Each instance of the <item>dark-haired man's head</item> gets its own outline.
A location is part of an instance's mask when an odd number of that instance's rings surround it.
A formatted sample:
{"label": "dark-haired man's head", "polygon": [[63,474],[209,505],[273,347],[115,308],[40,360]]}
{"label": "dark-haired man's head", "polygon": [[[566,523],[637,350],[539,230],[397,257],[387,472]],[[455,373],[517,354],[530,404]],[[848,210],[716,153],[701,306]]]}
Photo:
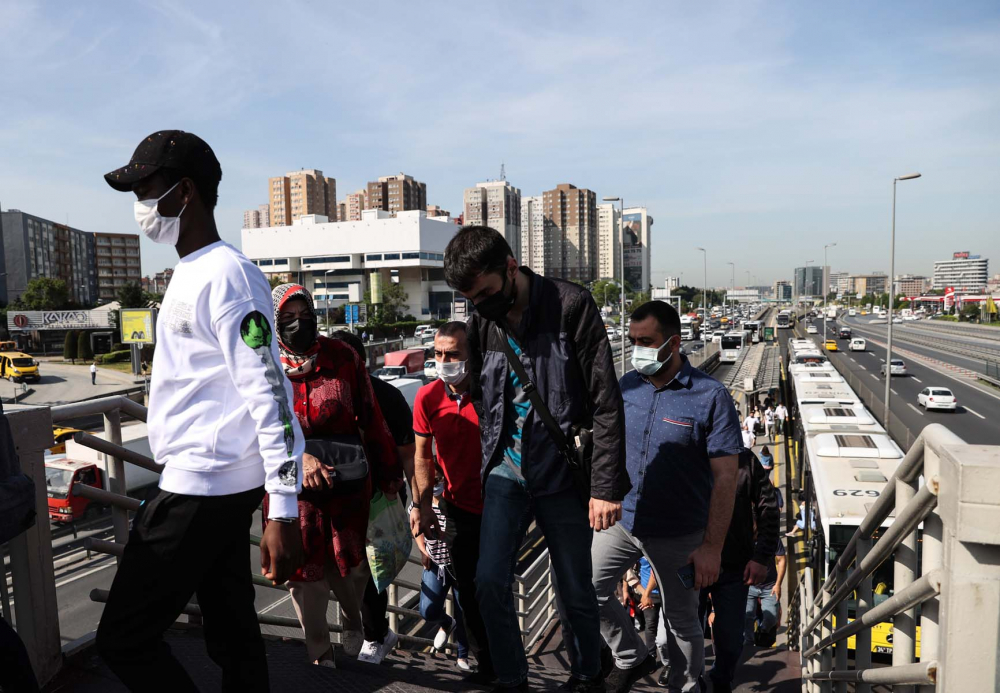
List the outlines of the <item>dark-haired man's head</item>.
{"label": "dark-haired man's head", "polygon": [[466,323],[459,321],[451,321],[440,327],[434,337],[434,355],[436,361],[441,362],[464,361],[468,360],[468,352],[466,331],[467,327]]}
{"label": "dark-haired man's head", "polygon": [[356,352],[363,363],[367,365],[367,356],[366,349],[363,342],[359,336],[352,332],[345,330],[339,330],[331,333],[331,338],[343,341],[351,347]]}
{"label": "dark-haired man's head", "polygon": [[488,320],[500,320],[513,306],[517,299],[517,287],[518,265],[508,244],[501,234],[492,228],[481,226],[468,226],[463,228],[451,239],[446,248],[444,266],[446,282],[472,303],[478,313]]}

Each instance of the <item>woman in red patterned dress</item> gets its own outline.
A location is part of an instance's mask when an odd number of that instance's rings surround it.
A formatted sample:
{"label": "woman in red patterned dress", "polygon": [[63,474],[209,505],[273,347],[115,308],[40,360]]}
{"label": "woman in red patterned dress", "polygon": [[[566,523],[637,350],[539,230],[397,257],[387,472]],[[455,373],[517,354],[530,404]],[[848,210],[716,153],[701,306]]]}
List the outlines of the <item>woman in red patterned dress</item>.
{"label": "woman in red patterned dress", "polygon": [[[369,575],[366,553],[366,538],[370,500],[375,484],[391,498],[399,488],[402,474],[391,435],[375,399],[364,364],[347,344],[318,335],[311,294],[298,284],[283,284],[272,291],[282,366],[293,387],[295,412],[306,439],[347,434],[361,434],[369,463],[369,475],[359,490],[349,494],[335,495],[322,502],[298,499],[305,563],[289,581],[290,594],[305,635],[309,661],[329,667],[335,666],[326,615],[330,588],[334,591],[344,616],[344,630],[341,640],[346,654],[356,658],[363,642],[361,611],[362,598]],[[329,487],[321,463],[308,453],[303,457],[303,490],[321,491]],[[265,497],[263,517],[267,518],[267,501]]]}

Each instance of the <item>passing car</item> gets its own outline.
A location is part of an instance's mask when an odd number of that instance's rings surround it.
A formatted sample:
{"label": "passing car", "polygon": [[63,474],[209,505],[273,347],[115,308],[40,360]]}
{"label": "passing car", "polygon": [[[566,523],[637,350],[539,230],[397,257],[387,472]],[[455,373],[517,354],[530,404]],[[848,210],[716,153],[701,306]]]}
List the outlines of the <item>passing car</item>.
{"label": "passing car", "polygon": [[806,332],[809,334],[818,334],[818,330],[817,326],[813,324],[809,324],[808,326],[807,324]]}
{"label": "passing car", "polygon": [[51,454],[64,454],[66,451],[66,444],[68,440],[72,440],[75,433],[80,432],[80,429],[65,427],[53,426],[53,433],[54,445],[48,449]]}
{"label": "passing car", "polygon": [[20,352],[5,352],[0,354],[0,377],[4,377],[16,383],[29,382],[38,382],[41,378],[39,364],[30,355]]}
{"label": "passing car", "polygon": [[[892,359],[890,363],[890,376],[906,376],[908,373],[904,361],[900,359]],[[880,367],[880,375],[885,378],[886,375],[886,365],[883,363]]]}
{"label": "passing car", "polygon": [[851,338],[849,345],[849,351],[866,351],[866,339],[858,337]]}
{"label": "passing car", "polygon": [[424,364],[424,376],[429,379],[433,379],[437,378],[436,360],[427,360]]}
{"label": "passing car", "polygon": [[957,399],[949,389],[941,387],[927,387],[918,394],[918,404],[928,410],[933,409],[955,411],[957,407]]}
{"label": "passing car", "polygon": [[852,335],[852,330],[848,327],[841,327],[839,331],[839,339],[850,339]]}
{"label": "passing car", "polygon": [[892,321],[894,325],[895,324],[899,324],[903,322],[903,319],[900,317],[893,317]]}
{"label": "passing car", "polygon": [[833,339],[829,339],[825,341],[824,347],[826,351],[838,351],[837,341]]}
{"label": "passing car", "polygon": [[375,370],[372,374],[384,381],[392,381],[407,375],[407,369],[403,366],[388,366]]}

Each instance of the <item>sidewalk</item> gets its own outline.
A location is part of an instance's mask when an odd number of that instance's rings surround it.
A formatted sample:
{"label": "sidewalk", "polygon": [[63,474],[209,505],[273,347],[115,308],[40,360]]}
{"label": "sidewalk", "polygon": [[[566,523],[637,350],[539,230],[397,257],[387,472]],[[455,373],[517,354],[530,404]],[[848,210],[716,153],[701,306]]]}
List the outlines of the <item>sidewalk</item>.
{"label": "sidewalk", "polygon": [[98,367],[96,384],[91,384],[91,375],[87,364],[67,364],[51,361],[40,361],[41,381],[28,386],[34,391],[17,401],[26,405],[52,405],[77,401],[130,388],[141,387],[142,383],[129,374],[114,370]]}

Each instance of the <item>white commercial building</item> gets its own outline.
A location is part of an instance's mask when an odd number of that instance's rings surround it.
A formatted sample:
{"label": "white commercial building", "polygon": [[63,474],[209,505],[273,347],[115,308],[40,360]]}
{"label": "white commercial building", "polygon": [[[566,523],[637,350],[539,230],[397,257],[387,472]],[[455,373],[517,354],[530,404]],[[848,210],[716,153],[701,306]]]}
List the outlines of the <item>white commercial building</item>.
{"label": "white commercial building", "polygon": [[528,267],[534,272],[541,275],[545,275],[545,228],[542,196],[521,197],[521,253],[519,257],[520,264]]}
{"label": "white commercial building", "polygon": [[625,245],[624,279],[635,291],[645,291],[650,287],[651,279],[651,229],[654,220],[648,213],[647,209],[643,207],[625,208],[622,222]]}
{"label": "white commercial building", "polygon": [[934,262],[932,288],[936,290],[942,290],[952,287],[959,293],[979,293],[985,289],[988,281],[988,260],[978,255],[971,255],[967,252],[955,252],[951,260]]}
{"label": "white commercial building", "polygon": [[598,221],[598,278],[618,281],[621,276],[621,249],[620,245],[621,233],[621,213],[617,205],[610,203],[597,205]]}
{"label": "white commercial building", "polygon": [[427,217],[424,211],[400,211],[394,218],[388,211],[364,210],[360,221],[334,223],[319,215],[306,215],[294,221],[292,225],[264,228],[246,228],[242,230],[242,250],[265,274],[286,274],[312,292],[319,312],[351,302],[358,302],[371,287],[399,283],[408,294],[406,312],[419,319],[449,316],[453,293],[445,282],[443,268],[445,247],[460,227],[447,217]]}
{"label": "white commercial building", "polygon": [[477,183],[475,187],[466,189],[464,195],[464,224],[486,226],[497,230],[507,241],[516,259],[521,257],[521,242],[522,224],[521,220],[522,204],[520,190],[505,180],[494,180],[481,183]]}
{"label": "white commercial building", "polygon": [[752,287],[748,288],[732,289],[727,291],[726,302],[751,303],[759,303],[762,299],[761,291],[759,287]]}

